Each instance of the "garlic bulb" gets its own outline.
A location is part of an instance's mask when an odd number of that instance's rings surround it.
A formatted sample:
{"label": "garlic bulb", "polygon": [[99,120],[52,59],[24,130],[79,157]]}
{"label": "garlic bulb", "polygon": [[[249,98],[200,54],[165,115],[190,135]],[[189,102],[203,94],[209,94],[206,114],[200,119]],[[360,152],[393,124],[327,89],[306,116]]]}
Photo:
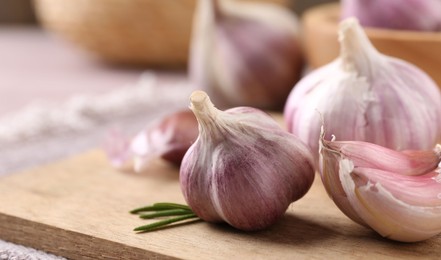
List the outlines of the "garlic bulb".
{"label": "garlic bulb", "polygon": [[106,151],[113,165],[117,168],[124,170],[133,170],[136,172],[143,172],[153,158],[161,158],[176,165],[180,165],[183,157],[187,150],[196,139],[198,135],[198,124],[196,118],[190,110],[181,110],[168,115],[150,124],[129,141],[128,139],[117,133],[113,133],[107,143]]}
{"label": "garlic bulb", "polygon": [[407,151],[399,152],[369,143],[356,141],[327,141],[322,137],[320,141],[321,163],[322,167],[321,174],[322,180],[327,191],[338,207],[350,218],[360,224],[370,227],[383,236],[390,239],[405,242],[414,242],[424,240],[441,233],[441,175],[438,165],[441,161],[441,149],[438,145],[434,151]]}
{"label": "garlic bulb", "polygon": [[298,22],[294,14],[278,6],[266,3],[246,3],[238,1],[220,0],[199,0],[194,20],[189,67],[189,78],[197,86],[205,89],[220,107],[247,106],[270,109],[282,109],[290,90],[299,79],[302,68],[302,60],[298,36]]}
{"label": "garlic bulb", "polygon": [[413,149],[418,150],[426,150],[432,148],[441,137],[441,96],[439,88],[428,75],[416,67],[402,60],[383,55],[374,48],[356,19],[347,19],[340,24],[339,39],[341,46],[340,57],[306,76],[295,86],[289,97],[283,114],[289,131],[296,135],[310,146],[318,160],[318,141],[323,117],[327,131],[334,134],[343,140],[351,140],[366,141],[397,150]]}
{"label": "garlic bulb", "polygon": [[363,26],[406,30],[429,31],[441,31],[441,0],[386,0],[342,0],[341,2],[343,19],[354,16],[358,18]]}
{"label": "garlic bulb", "polygon": [[235,228],[243,230],[257,230],[265,228],[274,223],[286,210],[290,203],[299,199],[307,192],[312,184],[314,177],[313,159],[309,149],[297,138],[283,130],[279,126],[271,117],[259,110],[249,107],[238,107],[223,111],[214,107],[206,93],[201,91],[196,91],[191,96],[191,108],[196,116],[199,123],[199,137],[186,153],[183,160],[180,171],[180,181],[184,197],[194,213],[204,220],[210,222],[218,222],[225,221]]}

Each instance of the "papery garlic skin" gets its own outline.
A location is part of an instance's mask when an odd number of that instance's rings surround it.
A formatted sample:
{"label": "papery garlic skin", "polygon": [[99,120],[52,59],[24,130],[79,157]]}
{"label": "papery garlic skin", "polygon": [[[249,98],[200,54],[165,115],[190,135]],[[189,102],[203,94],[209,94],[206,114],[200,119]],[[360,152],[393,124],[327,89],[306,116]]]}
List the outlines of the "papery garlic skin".
{"label": "papery garlic skin", "polygon": [[169,114],[151,123],[144,129],[137,134],[131,139],[129,139],[117,133],[113,133],[107,142],[108,144],[106,150],[109,158],[114,166],[119,169],[128,171],[132,170],[138,173],[145,171],[153,159],[161,158],[175,165],[180,165],[181,161],[188,149],[196,139],[198,135],[198,123],[192,111],[185,109]]}
{"label": "papery garlic skin", "polygon": [[197,121],[192,112],[188,110],[182,110],[168,115],[152,124],[133,138],[131,145],[131,149],[135,157],[135,171],[142,171],[148,162],[152,157],[159,157],[176,165],[180,165],[183,157],[188,149],[198,136],[198,130]]}
{"label": "papery garlic skin", "polygon": [[309,190],[314,178],[314,172],[312,155],[307,146],[294,136],[284,131],[280,127],[270,116],[259,110],[248,107],[233,108],[225,111],[220,111],[214,107],[205,93],[200,91],[192,94],[191,99],[191,108],[198,119],[200,133],[197,140],[185,155],[181,166],[180,175],[181,189],[188,204],[199,217],[208,222],[220,222],[225,221],[235,228],[246,231],[263,229],[273,224],[283,215],[290,203],[299,199]]}
{"label": "papery garlic skin", "polygon": [[130,149],[130,139],[128,138],[122,133],[119,130],[113,129],[106,136],[102,146],[104,152],[105,152],[110,163],[115,169],[122,171],[129,171],[133,170],[133,164],[132,157],[133,155]]}
{"label": "papery garlic skin", "polygon": [[[342,140],[350,140],[365,141],[381,145],[396,150],[404,150],[408,149],[425,150],[431,149],[441,138],[441,93],[435,82],[425,73],[416,67],[404,61],[381,54],[372,45],[356,19],[347,19],[340,24],[339,39],[341,46],[340,57],[306,76],[295,86],[288,99],[284,112],[284,117],[289,131],[296,135],[309,145],[317,158],[319,135],[323,117],[327,133],[333,133]],[[329,134],[326,139],[330,138]]]}
{"label": "papery garlic skin", "polygon": [[278,6],[266,3],[244,3],[239,1],[219,0],[199,0],[194,20],[189,65],[189,78],[197,86],[205,89],[219,107],[248,106],[269,109],[278,109],[282,108],[291,89],[300,77],[303,62],[298,37],[298,21],[294,14]]}
{"label": "papery garlic skin", "polygon": [[361,25],[368,27],[373,27],[394,29],[424,31],[441,31],[441,0],[386,0],[342,0],[341,5],[342,9],[341,14],[342,19],[350,17],[357,17],[359,20]]}
{"label": "papery garlic skin", "polygon": [[[434,151],[425,151],[426,158],[418,157],[434,166],[421,173],[420,164],[407,163],[408,171],[419,171],[419,174],[403,174],[399,171],[400,166],[396,167],[396,171],[390,171],[395,167],[391,165],[387,171],[373,161],[370,168],[366,167],[367,164],[356,160],[351,160],[352,153],[342,154],[336,147],[342,148],[348,145],[353,145],[343,141],[328,141],[322,138],[320,142],[321,146],[321,175],[323,183],[328,193],[342,212],[357,223],[370,227],[383,236],[393,240],[405,242],[415,242],[427,239],[441,233],[441,182],[439,170],[437,165],[441,162],[441,156],[437,147]],[[397,156],[397,162],[390,160],[390,164],[401,164],[406,156],[400,156],[395,150],[389,150],[389,157]],[[371,145],[364,142],[353,142],[358,146]],[[379,146],[376,150],[382,150],[386,154],[385,148]],[[381,160],[380,153],[377,160]],[[418,158],[411,158],[415,162]],[[421,154],[422,150],[415,153]],[[374,153],[370,158],[375,158]]]}

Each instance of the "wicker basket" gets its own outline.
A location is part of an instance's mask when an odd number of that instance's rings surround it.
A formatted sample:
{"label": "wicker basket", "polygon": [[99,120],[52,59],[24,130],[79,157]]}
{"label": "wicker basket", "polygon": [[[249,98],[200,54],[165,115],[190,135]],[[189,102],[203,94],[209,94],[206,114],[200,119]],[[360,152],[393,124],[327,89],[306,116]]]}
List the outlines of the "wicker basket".
{"label": "wicker basket", "polygon": [[[94,53],[103,59],[112,63],[138,65],[162,66],[171,67],[184,66],[187,61],[192,18],[197,0],[67,0],[34,0],[37,15],[43,26],[50,30],[55,32],[79,46]],[[290,0],[261,0],[260,1],[273,2],[287,6]]]}

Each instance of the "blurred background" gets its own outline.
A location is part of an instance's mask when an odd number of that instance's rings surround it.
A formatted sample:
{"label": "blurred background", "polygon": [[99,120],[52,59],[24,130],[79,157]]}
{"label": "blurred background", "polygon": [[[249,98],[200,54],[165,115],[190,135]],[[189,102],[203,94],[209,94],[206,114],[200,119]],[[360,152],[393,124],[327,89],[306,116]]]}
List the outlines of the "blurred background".
{"label": "blurred background", "polygon": [[0,22],[3,23],[13,24],[14,23],[27,24],[31,24],[36,23],[36,19],[33,7],[31,0],[3,0],[0,4]]}
{"label": "blurred background", "polygon": [[[188,56],[189,38],[195,0],[125,1],[116,0],[102,1],[77,0],[73,1],[45,0],[1,0],[0,8],[0,117],[23,107],[35,101],[47,101],[61,102],[77,93],[95,94],[108,92],[124,85],[136,83],[143,71],[153,69],[166,78],[180,77],[184,74]],[[312,6],[332,0],[264,0],[287,6],[299,15]],[[39,24],[43,25],[47,30],[43,30]]]}
{"label": "blurred background", "polygon": [[[44,102],[62,103],[78,94],[87,95],[97,95],[111,92],[126,86],[136,86],[144,72],[152,73],[160,81],[185,81],[187,77],[186,67],[188,60],[192,23],[196,0],[44,0],[1,0],[0,5],[0,126],[2,117],[18,111],[31,103]],[[300,18],[299,49],[306,63],[306,72],[331,62],[339,54],[339,45],[337,41],[337,30],[341,15],[341,9],[358,1],[318,0],[240,0],[252,2],[271,2],[288,8]],[[374,46],[382,53],[407,60],[427,72],[436,82],[441,83],[441,75],[438,70],[441,59],[439,32],[417,31],[407,28],[374,27],[361,23]],[[376,16],[383,9],[380,1],[359,1],[358,4],[372,4],[371,13],[374,22],[378,20]],[[408,22],[408,17],[403,17],[403,13],[398,9],[390,14]],[[415,20],[425,22],[426,17],[416,11],[412,15]],[[357,17],[365,15],[368,10],[363,6],[354,10],[360,12]],[[171,94],[164,89],[161,94]],[[433,4],[441,1],[433,0]],[[440,18],[434,16],[435,21]]]}
{"label": "blurred background", "polygon": [[[13,23],[26,24],[33,24],[38,23],[35,14],[34,7],[31,0],[2,0],[0,4],[0,23],[15,24]],[[306,9],[312,6],[323,3],[337,1],[335,0],[298,0],[291,3],[292,8],[295,12],[300,14]]]}

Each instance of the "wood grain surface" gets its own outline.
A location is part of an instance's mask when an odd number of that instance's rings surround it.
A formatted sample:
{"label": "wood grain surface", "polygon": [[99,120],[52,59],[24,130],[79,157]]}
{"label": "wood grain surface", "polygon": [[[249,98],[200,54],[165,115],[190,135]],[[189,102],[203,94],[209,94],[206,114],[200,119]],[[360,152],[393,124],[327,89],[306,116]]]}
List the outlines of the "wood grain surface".
{"label": "wood grain surface", "polygon": [[305,197],[291,205],[288,211],[278,223],[265,231],[246,233],[221,224],[210,224],[200,221],[190,223],[149,233],[137,234],[131,229],[149,222],[131,215],[127,212],[136,207],[162,201],[184,203],[178,180],[178,169],[158,160],[151,165],[148,172],[139,175],[118,172],[110,167],[103,153],[97,149],[67,160],[6,177],[0,178],[0,239],[29,246],[73,259],[143,259],[150,258],[213,259],[300,259],[369,258],[380,257],[384,259],[390,258],[411,259],[422,257],[429,259],[438,259],[441,252],[441,235],[424,242],[410,244],[393,242],[384,239],[372,231],[353,222],[341,213],[326,194],[318,175],[311,189]]}

